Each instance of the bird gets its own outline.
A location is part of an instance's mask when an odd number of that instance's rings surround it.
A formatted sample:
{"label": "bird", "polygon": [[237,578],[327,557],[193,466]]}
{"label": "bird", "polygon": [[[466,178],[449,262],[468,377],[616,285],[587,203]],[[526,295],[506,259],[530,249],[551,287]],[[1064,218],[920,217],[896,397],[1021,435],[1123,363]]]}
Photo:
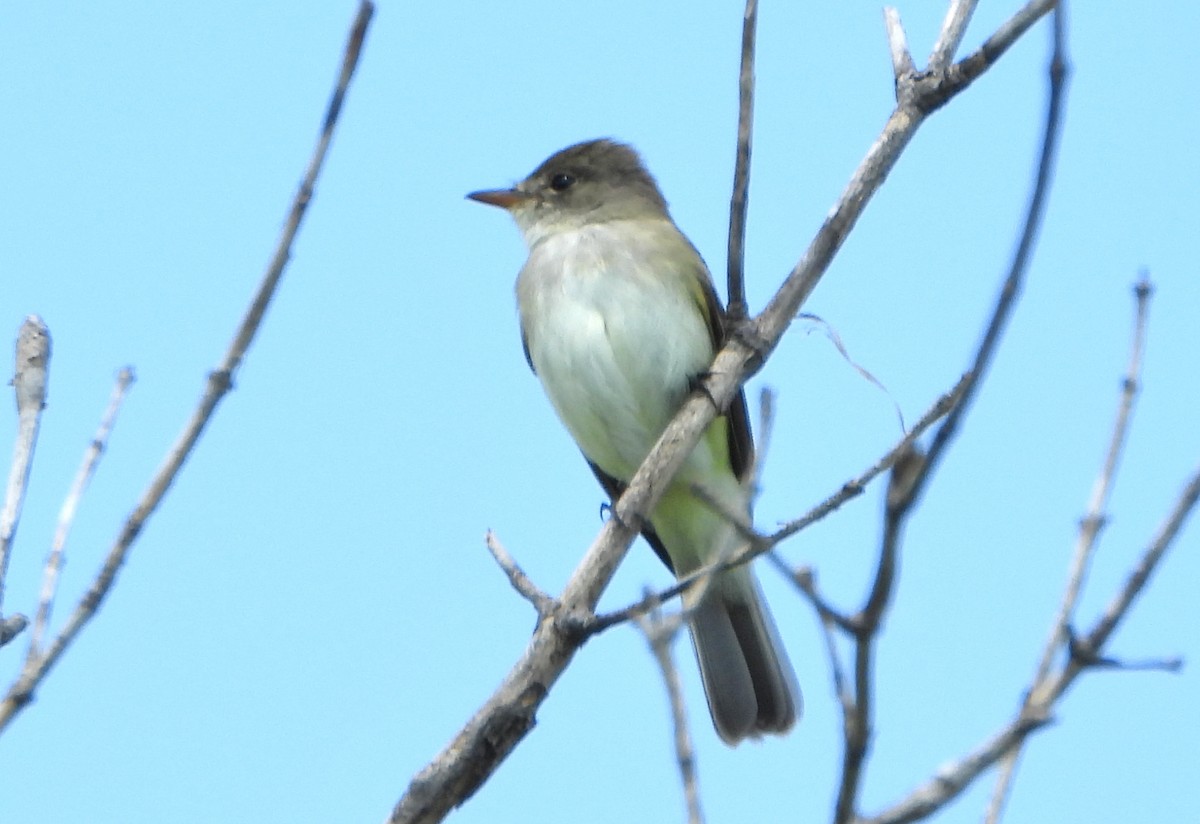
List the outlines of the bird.
{"label": "bird", "polygon": [[[514,187],[471,192],[467,198],[507,210],[521,232],[529,253],[515,286],[523,354],[557,414],[614,504],[678,409],[705,376],[728,333],[725,314],[702,256],[675,224],[660,189],[634,148],[612,139],[597,139],[574,144],[552,155]],[[752,569],[746,564],[719,572],[683,593],[682,601],[712,721],[719,737],[728,745],[790,730],[801,713],[802,699],[790,661]],[[695,491],[699,488],[725,511],[752,521],[749,482],[754,448],[742,390],[710,425],[650,514],[641,533],[670,571],[679,579],[716,560],[730,557],[747,543],[743,532]]]}

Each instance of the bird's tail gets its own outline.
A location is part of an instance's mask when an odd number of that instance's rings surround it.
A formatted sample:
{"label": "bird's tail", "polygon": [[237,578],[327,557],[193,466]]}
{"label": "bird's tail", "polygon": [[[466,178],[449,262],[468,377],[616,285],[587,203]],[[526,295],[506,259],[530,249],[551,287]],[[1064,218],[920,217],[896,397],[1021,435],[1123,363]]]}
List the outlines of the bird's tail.
{"label": "bird's tail", "polygon": [[713,722],[720,737],[729,745],[767,733],[783,733],[791,728],[801,713],[802,699],[793,671],[756,579],[748,565],[718,573],[706,587],[695,587],[691,599],[685,594],[684,603],[690,614],[689,625]]}

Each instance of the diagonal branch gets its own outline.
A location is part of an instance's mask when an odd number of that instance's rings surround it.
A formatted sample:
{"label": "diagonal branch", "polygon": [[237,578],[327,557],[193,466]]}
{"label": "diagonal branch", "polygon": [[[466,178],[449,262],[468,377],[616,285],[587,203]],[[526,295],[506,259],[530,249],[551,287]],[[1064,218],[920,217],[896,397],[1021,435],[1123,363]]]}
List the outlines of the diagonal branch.
{"label": "diagonal branch", "polygon": [[[886,499],[884,529],[873,583],[862,610],[837,625],[854,641],[853,692],[835,657],[835,680],[843,713],[844,744],[841,776],[835,802],[834,821],[843,824],[860,820],[857,807],[873,726],[874,681],[873,670],[874,647],[882,619],[893,594],[903,528],[919,496],[951,441],[990,364],[1024,277],[1043,216],[1060,131],[1065,70],[1062,10],[1056,7],[1049,77],[1050,90],[1042,146],[1024,225],[1016,251],[984,335],[951,409],[935,434],[927,455],[912,446],[895,462]],[[897,85],[897,100],[906,99],[908,79],[919,88],[928,83],[941,87],[937,67],[944,65],[960,42],[975,3],[952,1],[927,71],[914,75],[903,28],[894,9],[886,10],[888,39]],[[964,79],[956,73],[1002,42],[1000,34],[1021,28],[1016,17],[988,40],[979,52],[948,68],[946,77]],[[974,779],[975,773],[955,784],[937,777],[938,803],[944,803]],[[927,815],[934,807],[924,807],[929,794],[919,790],[910,799],[919,799],[920,814],[910,807],[895,820],[912,820]],[[827,632],[831,617],[840,614],[810,597]],[[998,759],[1006,750],[992,745],[984,749]]]}
{"label": "diagonal branch", "polygon": [[258,330],[290,257],[291,247],[312,198],[315,184],[328,150],[348,86],[356,66],[374,7],[368,0],[362,0],[345,48],[340,75],[328,105],[319,138],[301,184],[294,198],[281,237],[259,288],[219,366],[209,374],[202,398],[126,522],[97,576],[60,633],[46,651],[27,663],[0,703],[0,732],[4,729],[17,713],[32,700],[35,690],[77,635],[90,621],[114,585],[118,572],[138,535],[175,480],[219,403],[232,386],[232,379]]}
{"label": "diagonal branch", "polygon": [[390,822],[435,822],[477,791],[532,728],[537,709],[582,644],[577,627],[587,620],[656,502],[719,409],[725,409],[746,379],[763,364],[823,275],[833,257],[927,115],[945,103],[996,62],[1019,37],[1054,5],[1053,0],[1035,0],[1022,9],[988,40],[980,50],[937,76],[915,78],[898,86],[898,104],[812,242],[762,313],[737,329],[715,359],[701,392],[692,393],[642,464],[570,578],[562,594],[563,613],[541,621],[526,648],[497,689],[446,746],[416,774],[392,811]]}
{"label": "diagonal branch", "polygon": [[[911,451],[916,440],[953,407],[965,380],[965,375],[955,387],[940,397],[905,436],[869,467],[800,517],[786,524],[769,536],[761,536],[750,530],[734,513],[719,511],[722,516],[742,532],[751,545],[726,559],[719,559],[698,569],[648,598],[641,599],[619,610],[591,617],[581,622],[580,627],[587,635],[595,634],[649,612],[657,603],[665,602],[710,579],[714,574],[749,562],[764,553],[780,571],[812,600],[816,595],[806,590],[807,584],[793,575],[787,564],[772,552],[780,543],[835,511],[844,503],[862,494],[868,484],[879,475],[892,468]],[[847,619],[830,609],[834,622],[845,628],[849,626]],[[719,505],[710,498],[705,502],[719,510]],[[703,490],[696,490],[703,499]],[[820,611],[819,601],[813,601]]]}
{"label": "diagonal branch", "polygon": [[[1097,545],[1099,534],[1105,520],[1104,512],[1116,477],[1117,465],[1127,437],[1133,406],[1140,381],[1149,302],[1152,291],[1144,273],[1134,290],[1136,306],[1133,338],[1128,366],[1122,387],[1116,418],[1103,465],[1094,485],[1085,516],[1080,522],[1079,533],[1063,597],[1046,641],[1024,702],[1027,708],[1044,697],[1037,692],[1047,685],[1052,665],[1059,652],[1072,641],[1071,620]],[[1006,756],[999,772],[985,821],[997,822],[1010,792],[1020,752],[1018,747]]]}
{"label": "diagonal branch", "polygon": [[48,629],[60,572],[64,561],[66,543],[79,505],[104,451],[116,418],[134,378],[133,369],[126,367],[120,370],[108,406],[103,414],[98,429],[85,453],[83,460],[61,509],[53,543],[44,571],[43,586],[27,652],[26,665],[37,658],[40,653],[44,636]]}
{"label": "diagonal branch", "polygon": [[939,70],[949,65],[962,41],[978,1],[979,0],[951,0],[950,7],[928,62],[929,70]]}
{"label": "diagonal branch", "polygon": [[[1020,751],[1029,736],[1051,723],[1053,705],[1066,691],[1078,676],[1093,666],[1086,658],[1072,656],[1058,673],[1050,676],[1040,691],[1040,700],[1026,705],[1000,731],[967,755],[938,769],[935,776],[917,788],[906,798],[876,816],[855,819],[855,824],[904,824],[924,818],[953,799],[983,773],[1009,754]],[[1200,500],[1200,468],[1188,480],[1160,528],[1104,612],[1079,642],[1092,655],[1100,649],[1127,614],[1134,600],[1144,587]]]}
{"label": "diagonal branch", "polygon": [[961,402],[952,410],[933,437],[922,470],[914,479],[907,506],[911,507],[917,500],[955,435],[995,354],[1023,283],[1044,214],[1058,148],[1065,100],[1065,89],[1068,70],[1066,52],[1064,11],[1062,5],[1056,5],[1053,16],[1052,54],[1048,69],[1049,94],[1042,145],[1036,175],[1019,241],[986,330],[977,350],[969,373],[972,377],[965,388]]}
{"label": "diagonal branch", "polygon": [[[18,431],[3,508],[0,512],[0,608],[3,602],[4,586],[11,549],[22,508],[47,391],[49,362],[51,354],[51,340],[48,328],[39,316],[34,315],[26,318],[19,330],[15,354],[15,367],[12,381],[18,412]],[[24,616],[13,615],[0,630],[0,647],[24,628]]]}

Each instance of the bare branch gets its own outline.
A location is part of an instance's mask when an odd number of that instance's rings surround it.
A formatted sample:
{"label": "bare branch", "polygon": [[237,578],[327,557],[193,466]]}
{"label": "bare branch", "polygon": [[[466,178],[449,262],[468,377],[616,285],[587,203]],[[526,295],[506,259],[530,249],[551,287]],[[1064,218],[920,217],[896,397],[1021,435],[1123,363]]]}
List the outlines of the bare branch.
{"label": "bare branch", "polygon": [[[844,676],[837,670],[834,675],[843,709],[844,754],[833,820],[842,824],[859,820],[857,806],[865,761],[869,750],[873,719],[873,648],[883,616],[892,597],[903,526],[920,493],[945,450],[986,371],[1019,290],[1042,218],[1060,129],[1062,92],[1065,73],[1063,31],[1058,11],[1050,73],[1050,92],[1042,147],[1025,223],[1018,247],[990,321],[971,368],[955,394],[955,402],[934,437],[928,455],[923,455],[910,440],[896,457],[886,499],[884,531],[874,580],[863,608],[845,622],[855,644],[853,693],[846,691]],[[967,80],[973,61],[986,59],[992,48],[1008,48],[1000,34],[1020,30],[1021,23],[1011,21],[980,51],[941,74],[931,69],[913,78],[899,15],[890,9],[886,16],[897,85],[897,100],[902,103],[929,83],[941,90]],[[959,763],[957,773],[939,775],[934,783],[908,797],[895,820],[916,820],[954,796],[987,765],[979,762],[977,753]],[[958,46],[974,3],[952,3],[934,55],[952,53]],[[817,607],[822,626],[827,627],[836,611],[823,603]],[[997,758],[1009,751],[992,743],[983,749]],[[999,740],[1020,740],[1011,730]],[[1034,716],[1025,714],[1018,721],[1027,721]],[[934,106],[940,105],[934,94],[930,99]],[[1017,722],[1013,729],[1026,729]]]}
{"label": "bare branch", "polygon": [[[839,693],[843,711],[844,746],[841,777],[835,804],[835,823],[844,824],[855,820],[857,802],[872,732],[875,677],[873,670],[874,646],[883,617],[894,590],[896,567],[904,516],[904,509],[896,504],[903,500],[922,459],[914,444],[902,454],[893,467],[888,490],[884,533],[881,542],[875,577],[863,608],[849,621],[854,642],[854,680],[853,693]],[[822,625],[828,620],[822,613]]]}
{"label": "bare branch", "polygon": [[1081,520],[1078,537],[1063,598],[1043,650],[1034,678],[1035,684],[1044,680],[1059,649],[1069,638],[1071,620],[1098,542],[1099,533],[1106,519],[1105,511],[1116,477],[1117,466],[1128,435],[1133,406],[1140,383],[1149,301],[1152,289],[1144,276],[1134,289],[1136,304],[1134,330],[1129,362],[1122,385],[1115,422],[1102,468],[1095,482],[1085,515]]}
{"label": "bare branch", "polygon": [[1121,589],[1112,599],[1092,629],[1080,641],[1087,649],[1100,650],[1128,611],[1134,600],[1141,592],[1166,551],[1176,538],[1187,518],[1195,508],[1200,495],[1200,469],[1198,469],[1185,486],[1172,510],[1151,543],[1130,573]]}
{"label": "bare branch", "polygon": [[[940,398],[903,439],[857,478],[847,482],[838,490],[803,516],[787,524],[770,536],[759,535],[736,513],[729,511],[702,487],[695,487],[691,490],[703,503],[734,526],[749,543],[746,547],[727,558],[720,557],[656,593],[652,599],[644,598],[616,611],[583,618],[579,623],[579,629],[587,635],[593,635],[647,613],[658,603],[664,603],[696,586],[705,584],[715,573],[744,564],[765,554],[779,571],[811,599],[815,597],[815,592],[808,592],[800,579],[773,550],[783,541],[831,513],[847,501],[861,494],[868,483],[904,456],[911,448],[914,441],[954,405],[965,376],[955,388]],[[853,632],[851,621],[826,605],[837,624]]]}
{"label": "bare branch", "polygon": [[770,561],[806,598],[817,612],[823,624],[834,627],[851,636],[858,632],[853,618],[840,612],[819,593],[816,580],[816,572],[810,567],[804,565],[792,571],[777,552],[772,552],[767,556]]}
{"label": "bare branch", "polygon": [[927,114],[943,105],[973,82],[989,68],[1035,23],[1057,5],[1057,0],[1031,0],[1025,6],[993,33],[979,49],[959,62],[948,65],[944,71],[927,70],[912,78],[909,88],[900,88],[900,95],[913,100]]}
{"label": "bare branch", "polygon": [[[976,352],[962,400],[951,412],[935,434],[928,450],[922,471],[913,481],[908,507],[915,502],[953,439],[982,379],[986,374],[1023,283],[1036,238],[1042,222],[1059,142],[1064,105],[1067,68],[1064,11],[1056,6],[1053,21],[1052,54],[1048,70],[1049,95],[1041,150],[1034,183],[1018,245],[986,330]],[[999,39],[1004,48],[1012,42],[1006,38],[1015,31],[1024,29],[1014,22],[1037,4],[1032,2],[987,42]],[[977,55],[989,52],[989,47],[986,43]],[[1055,3],[1042,3],[1043,11]]]}
{"label": "bare branch", "polygon": [[[719,409],[725,409],[748,376],[764,363],[824,273],[835,254],[929,112],[935,110],[995,62],[1015,39],[1053,6],[1052,0],[1041,0],[1026,7],[991,40],[986,51],[972,56],[970,66],[956,65],[936,79],[904,86],[897,106],[814,239],[762,313],[736,329],[714,361],[704,382],[704,392],[693,393],[677,412],[613,508],[614,517],[607,520],[571,576],[561,596],[562,613],[540,622],[528,645],[497,690],[432,761],[419,771],[391,813],[390,822],[437,822],[480,787],[530,729],[539,704],[568,665],[582,642],[576,627],[587,620],[656,502]],[[859,493],[852,489],[845,499]]]}
{"label": "bare branch", "polygon": [[[808,567],[800,567],[788,576],[817,612],[826,648],[834,692],[845,718],[853,711],[854,697],[849,688],[849,683],[837,649],[836,629],[853,636],[855,628],[849,619],[831,606],[818,591],[815,571]],[[790,571],[785,562],[774,551],[767,556],[785,575]]]}
{"label": "bare branch", "polygon": [[66,543],[79,505],[103,453],[117,415],[128,391],[134,380],[134,374],[132,368],[126,367],[120,370],[107,408],[103,414],[97,431],[85,454],[68,494],[60,510],[57,528],[45,569],[38,609],[35,618],[26,660],[27,665],[40,654],[43,638],[48,628],[59,576],[63,562]]}
{"label": "bare branch", "polygon": [[738,134],[733,192],[731,200],[727,252],[727,318],[732,325],[740,324],[748,315],[744,283],[744,251],[753,123],[755,41],[757,22],[757,0],[747,0],[744,11],[739,80],[739,105]]}
{"label": "bare branch", "polygon": [[940,71],[950,64],[962,41],[978,0],[951,0],[949,9],[945,18],[938,38],[931,53],[928,63],[929,70]]}
{"label": "bare branch", "polygon": [[1022,716],[1009,723],[997,734],[958,761],[940,768],[934,776],[917,788],[901,802],[876,816],[855,819],[856,824],[906,824],[926,818],[954,798],[1002,756],[1032,733],[1051,722],[1048,717],[1035,718]]}
{"label": "bare branch", "polygon": [[[671,653],[671,645],[683,624],[684,617],[678,613],[663,615],[658,605],[646,615],[637,616],[636,621],[646,639],[659,666],[667,690],[672,719],[674,746],[684,792],[689,824],[702,824],[704,819],[701,807],[695,756],[688,725],[686,707],[678,671]],[[654,596],[650,593],[646,593],[647,599]]]}
{"label": "bare branch", "polygon": [[503,545],[492,530],[486,532],[486,545],[493,557],[504,572],[515,590],[533,605],[540,616],[545,615],[556,607],[554,599],[536,586]]}
{"label": "bare branch", "polygon": [[829,498],[799,518],[787,523],[769,537],[769,541],[774,545],[834,511],[848,500],[861,494],[867,483],[888,469],[909,452],[918,439],[935,423],[961,405],[964,390],[972,382],[972,373],[965,373],[950,391],[941,396],[937,400],[905,436],[871,467],[859,476],[845,484],[840,492]]}
{"label": "bare branch", "polygon": [[884,8],[885,27],[894,75],[898,90],[903,79],[911,77],[916,71],[898,9],[888,6]]}
{"label": "bare branch", "polygon": [[345,48],[340,75],[328,105],[318,142],[298,191],[293,200],[288,218],[272,259],[256,294],[218,368],[209,375],[202,398],[125,524],[96,578],[57,637],[46,651],[28,664],[0,702],[0,732],[4,729],[16,714],[31,701],[36,688],[82,629],[94,616],[115,582],[117,574],[136,538],[171,486],[222,398],[231,388],[233,375],[257,332],[289,259],[291,247],[313,195],[314,186],[330,144],[344,97],[358,60],[367,28],[374,9],[372,3],[362,0]]}
{"label": "bare branch", "polygon": [[[1041,729],[1051,721],[1053,705],[1066,691],[1078,676],[1095,665],[1086,660],[1100,649],[1127,614],[1134,599],[1140,593],[1200,499],[1200,467],[1189,479],[1163,524],[1103,614],[1088,633],[1077,642],[1089,653],[1083,656],[1072,655],[1060,671],[1051,675],[1037,690],[1036,700],[1027,701],[1018,713],[1001,731],[968,755],[939,769],[936,775],[896,805],[873,817],[856,819],[857,824],[897,824],[919,820],[950,801],[986,770],[1002,759],[1019,753],[1029,735]],[[1000,806],[993,795],[993,805],[988,812],[988,820],[998,820]],[[1169,659],[1152,668],[1172,671],[1172,663]]]}
{"label": "bare branch", "polygon": [[[18,412],[18,430],[3,509],[0,513],[0,612],[1,616],[5,580],[13,541],[21,513],[37,438],[38,431],[47,393],[49,363],[51,355],[51,340],[48,328],[39,316],[31,315],[25,319],[18,333],[15,355],[14,376],[12,380]],[[19,616],[14,616],[11,623],[5,622],[5,633],[0,634],[0,647],[18,633],[25,624]]]}

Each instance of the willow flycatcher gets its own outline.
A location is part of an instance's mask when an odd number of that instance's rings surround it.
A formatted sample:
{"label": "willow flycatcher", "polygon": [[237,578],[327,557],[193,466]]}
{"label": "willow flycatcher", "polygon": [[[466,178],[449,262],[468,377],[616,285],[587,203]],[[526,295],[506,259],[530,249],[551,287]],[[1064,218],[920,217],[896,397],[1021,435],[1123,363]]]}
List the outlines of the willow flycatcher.
{"label": "willow flycatcher", "polygon": [[[470,193],[469,198],[507,209],[522,233],[530,254],[517,279],[516,290],[524,354],[555,409],[614,503],[725,340],[724,315],[702,257],[672,221],[660,189],[633,148],[608,139],[576,144],[553,155],[514,188]],[[799,715],[800,695],[785,651],[750,567],[743,565],[715,575],[707,585],[691,588],[682,596],[712,718],[719,736],[731,746],[748,737],[788,731]],[[746,543],[737,528],[692,491],[699,486],[726,510],[751,518],[748,481],[753,449],[744,394],[739,392],[727,411],[712,422],[649,517],[642,534],[676,576],[682,577],[719,558],[729,558]]]}

